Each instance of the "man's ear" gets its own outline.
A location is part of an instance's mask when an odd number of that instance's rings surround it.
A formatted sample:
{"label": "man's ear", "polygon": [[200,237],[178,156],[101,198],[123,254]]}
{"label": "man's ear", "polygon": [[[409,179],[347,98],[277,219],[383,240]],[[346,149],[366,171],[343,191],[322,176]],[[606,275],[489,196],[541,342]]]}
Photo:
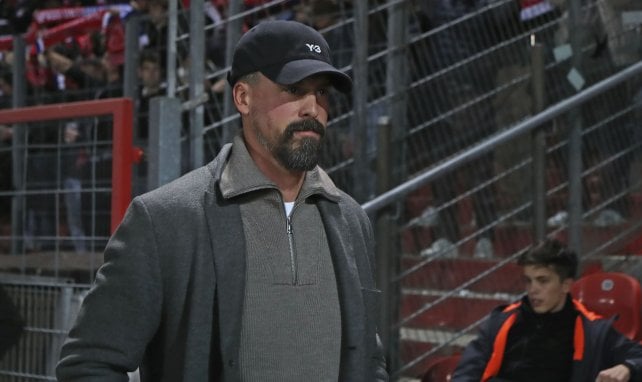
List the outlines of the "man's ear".
{"label": "man's ear", "polygon": [[247,83],[239,81],[234,86],[232,90],[232,94],[234,103],[236,107],[240,114],[244,115],[249,113],[250,93],[250,87]]}

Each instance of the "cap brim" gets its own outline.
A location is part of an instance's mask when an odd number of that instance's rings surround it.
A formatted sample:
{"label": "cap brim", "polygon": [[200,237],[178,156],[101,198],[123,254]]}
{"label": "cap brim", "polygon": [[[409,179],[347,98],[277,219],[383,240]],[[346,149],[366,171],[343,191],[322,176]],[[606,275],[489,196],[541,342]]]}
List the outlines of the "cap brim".
{"label": "cap brim", "polygon": [[332,85],[338,90],[344,93],[350,92],[352,88],[352,81],[349,76],[327,63],[319,60],[306,59],[289,62],[282,66],[268,67],[260,70],[262,73],[273,81],[280,84],[288,85],[296,83],[310,76],[318,74],[329,74]]}

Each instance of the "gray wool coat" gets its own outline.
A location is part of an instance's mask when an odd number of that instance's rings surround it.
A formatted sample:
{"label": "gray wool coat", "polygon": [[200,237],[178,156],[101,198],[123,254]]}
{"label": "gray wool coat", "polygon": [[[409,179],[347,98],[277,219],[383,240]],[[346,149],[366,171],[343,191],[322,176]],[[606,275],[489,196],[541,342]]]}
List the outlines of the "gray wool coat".
{"label": "gray wool coat", "polygon": [[[59,381],[127,381],[126,372],[140,367],[142,381],[220,381],[231,382],[240,381],[238,356],[245,273],[245,243],[239,206],[222,198],[217,184],[232,146],[227,144],[213,161],[165,186],[134,199],[123,220],[106,247],[104,264],[98,271],[95,283],[83,303],[76,322],[63,346],[56,372]],[[342,320],[342,338],[340,381],[388,381],[381,346],[376,333],[379,293],[374,284],[373,235],[368,217],[353,199],[343,193],[337,203],[320,197],[317,203],[329,241],[338,287]]]}

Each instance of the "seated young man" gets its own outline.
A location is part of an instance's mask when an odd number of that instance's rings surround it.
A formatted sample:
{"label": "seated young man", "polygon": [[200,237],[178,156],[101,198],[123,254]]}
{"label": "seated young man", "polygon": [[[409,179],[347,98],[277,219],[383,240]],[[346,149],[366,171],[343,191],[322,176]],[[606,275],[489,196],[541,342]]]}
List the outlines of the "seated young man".
{"label": "seated young man", "polygon": [[594,382],[608,382],[642,381],[642,345],[628,339],[613,328],[613,319],[604,319],[587,309],[569,294],[578,266],[577,256],[557,241],[549,239],[540,243],[519,258],[518,264],[522,267],[526,286],[526,295],[518,302],[494,309],[480,330],[479,336],[468,345],[452,377],[452,382],[474,381],[513,382]]}

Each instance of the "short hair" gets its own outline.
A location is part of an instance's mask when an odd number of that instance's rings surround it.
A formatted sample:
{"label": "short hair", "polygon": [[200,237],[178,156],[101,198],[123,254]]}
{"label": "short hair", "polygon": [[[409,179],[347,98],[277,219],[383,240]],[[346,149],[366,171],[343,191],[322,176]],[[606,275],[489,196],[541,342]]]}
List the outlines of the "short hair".
{"label": "short hair", "polygon": [[548,238],[535,245],[528,251],[519,257],[517,264],[521,266],[531,265],[548,267],[552,267],[555,272],[560,276],[561,280],[569,278],[575,279],[577,273],[578,261],[576,253],[567,248],[564,244],[557,240]]}
{"label": "short hair", "polygon": [[251,85],[253,85],[258,81],[259,71],[255,71],[244,75],[239,78],[237,82],[243,81]]}
{"label": "short hair", "polygon": [[150,49],[145,49],[140,52],[139,61],[139,68],[140,66],[141,68],[144,63],[148,62],[156,64],[160,66],[161,62],[160,57],[157,51]]}

